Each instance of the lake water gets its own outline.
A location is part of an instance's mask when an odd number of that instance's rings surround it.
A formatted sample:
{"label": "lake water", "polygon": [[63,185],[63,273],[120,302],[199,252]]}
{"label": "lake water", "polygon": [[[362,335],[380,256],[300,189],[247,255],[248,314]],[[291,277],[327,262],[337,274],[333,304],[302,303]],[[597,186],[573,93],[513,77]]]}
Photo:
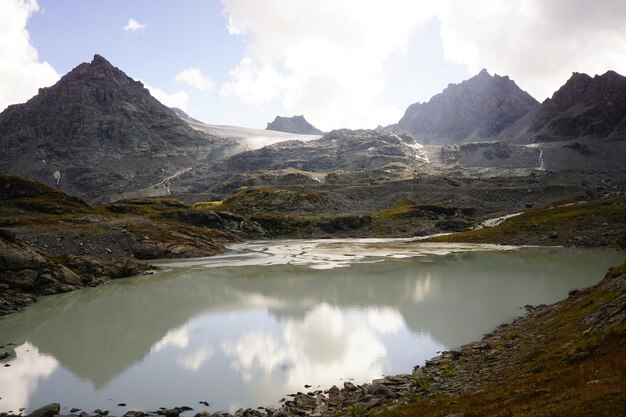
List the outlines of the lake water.
{"label": "lake water", "polygon": [[[163,270],[153,275],[115,281],[108,285],[44,298],[23,312],[0,319],[0,352],[9,351],[14,355],[0,365],[0,411],[32,410],[49,402],[61,402],[65,414],[74,406],[90,412],[99,407],[119,416],[129,409],[154,410],[163,407],[188,405],[197,410],[228,411],[236,408],[275,405],[287,394],[305,390],[304,384],[326,388],[352,378],[355,383],[368,382],[385,374],[406,373],[441,351],[475,340],[498,325],[524,313],[523,305],[554,302],[565,297],[570,289],[596,284],[609,267],[624,261],[624,254],[614,251],[555,248],[518,248],[484,245],[428,244],[410,240],[351,240],[255,242],[233,246],[233,253],[218,257],[161,263]],[[208,409],[198,401],[209,401]]]}

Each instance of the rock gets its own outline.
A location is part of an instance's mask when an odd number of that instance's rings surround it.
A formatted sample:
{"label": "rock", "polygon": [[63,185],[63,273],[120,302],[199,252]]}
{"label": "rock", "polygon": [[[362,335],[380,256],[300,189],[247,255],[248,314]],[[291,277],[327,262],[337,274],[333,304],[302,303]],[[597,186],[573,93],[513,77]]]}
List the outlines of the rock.
{"label": "rock", "polygon": [[294,398],[294,402],[297,407],[302,408],[311,409],[315,407],[316,403],[315,399],[305,394],[299,394]]}
{"label": "rock", "polygon": [[559,236],[558,233],[555,231],[551,231],[549,232],[548,233],[548,238],[553,239],[559,238],[557,237]]}
{"label": "rock", "polygon": [[75,413],[79,411],[81,411],[81,409],[79,408],[72,408],[70,411],[71,413]]}
{"label": "rock", "polygon": [[329,398],[329,403],[336,406],[340,404],[344,401],[344,396],[340,389],[336,386],[334,385],[327,391]]}
{"label": "rock", "polygon": [[145,415],[145,413],[136,411],[128,411],[122,416],[125,417],[144,417]]}
{"label": "rock", "polygon": [[273,122],[267,124],[266,130],[280,131],[282,132],[300,134],[320,135],[324,133],[312,125],[305,119],[303,115],[298,115],[300,116],[286,117],[276,116]]}
{"label": "rock", "polygon": [[58,403],[52,403],[47,405],[46,405],[34,411],[27,416],[29,417],[52,417],[60,412],[60,404]]}
{"label": "rock", "polygon": [[179,416],[181,411],[177,408],[174,408],[170,409],[162,410],[160,414],[164,415],[166,417],[177,417]]}
{"label": "rock", "polygon": [[349,382],[344,382],[344,388],[349,391],[356,391],[357,389],[357,388],[353,383]]}
{"label": "rock", "polygon": [[369,409],[376,406],[380,405],[382,403],[382,399],[380,398],[374,398],[362,403],[358,403],[358,407],[359,406],[364,409]]}
{"label": "rock", "polygon": [[373,395],[387,399],[393,398],[397,398],[399,396],[391,390],[391,389],[386,386],[382,384],[374,384],[376,385],[371,385],[368,389],[368,393]]}

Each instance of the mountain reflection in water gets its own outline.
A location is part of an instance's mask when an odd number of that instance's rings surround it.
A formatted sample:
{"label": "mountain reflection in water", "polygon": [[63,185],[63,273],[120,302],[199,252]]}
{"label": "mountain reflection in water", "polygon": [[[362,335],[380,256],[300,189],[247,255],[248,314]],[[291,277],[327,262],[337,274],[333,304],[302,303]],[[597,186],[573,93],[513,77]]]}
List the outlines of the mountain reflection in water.
{"label": "mountain reflection in water", "polygon": [[[190,405],[197,410],[198,401],[210,401],[212,411],[275,404],[283,395],[303,389],[304,383],[327,388],[344,377],[363,383],[386,374],[407,372],[441,350],[453,348],[477,338],[499,324],[523,313],[522,305],[552,302],[564,297],[569,289],[591,285],[599,280],[607,268],[623,260],[623,254],[604,250],[538,249],[467,251],[439,255],[405,256],[395,246],[412,244],[392,242],[394,258],[384,257],[384,241],[368,259],[343,252],[341,268],[320,268],[319,258],[328,255],[329,246],[304,248],[312,264],[247,262],[281,245],[268,242],[243,255],[247,266],[205,267],[212,262],[228,262],[227,258],[195,261],[149,276],[117,281],[105,286],[45,298],[24,312],[0,319],[0,345],[15,342],[17,357],[10,358],[11,367],[0,369],[0,411],[35,408],[47,402],[59,401],[65,406],[89,409],[108,407],[117,415],[128,409],[155,409],[160,406]],[[114,407],[121,402],[128,404],[124,409]]]}

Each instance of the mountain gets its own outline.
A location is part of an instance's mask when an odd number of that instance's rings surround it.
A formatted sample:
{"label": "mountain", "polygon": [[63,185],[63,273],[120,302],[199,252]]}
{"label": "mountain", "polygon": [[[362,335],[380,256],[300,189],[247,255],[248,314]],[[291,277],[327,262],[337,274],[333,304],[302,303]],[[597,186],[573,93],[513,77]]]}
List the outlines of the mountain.
{"label": "mountain", "polygon": [[501,139],[524,143],[557,141],[589,138],[594,139],[600,138],[621,139],[626,138],[626,77],[613,71],[609,71],[604,74],[592,77],[586,74],[574,73],[566,83],[540,105],[512,126],[501,133]]}
{"label": "mountain", "polygon": [[494,137],[538,105],[536,100],[520,88],[508,76],[490,75],[484,68],[479,74],[459,84],[450,84],[443,92],[432,97],[428,102],[412,104],[407,109],[404,115],[396,125],[388,126],[386,130],[396,130],[412,134],[422,143],[445,145],[455,143],[486,140]]}
{"label": "mountain", "polygon": [[38,94],[25,103],[10,106],[0,114],[0,172],[12,173],[35,179],[80,196],[89,201],[105,201],[119,194],[162,182],[193,166],[230,154],[237,145],[237,141],[221,139],[192,129],[171,110],[152,97],[142,83],[132,79],[99,55],[95,55],[91,63],[82,63],[50,87],[40,89]]}
{"label": "mountain", "polygon": [[200,124],[204,124],[203,122],[188,115],[186,112],[179,108],[174,107],[170,107],[171,110],[180,118],[185,121],[189,124],[195,123]]}
{"label": "mountain", "polygon": [[323,132],[312,125],[305,119],[303,115],[297,115],[299,116],[287,117],[276,116],[273,122],[267,124],[266,130],[270,130],[290,133],[301,134],[321,135]]}

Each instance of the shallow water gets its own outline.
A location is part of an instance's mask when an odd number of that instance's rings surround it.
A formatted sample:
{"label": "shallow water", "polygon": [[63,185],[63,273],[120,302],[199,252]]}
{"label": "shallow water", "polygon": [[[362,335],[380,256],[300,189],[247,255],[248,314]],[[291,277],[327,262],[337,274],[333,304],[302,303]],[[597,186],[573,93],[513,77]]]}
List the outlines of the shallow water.
{"label": "shallow water", "polygon": [[485,245],[428,244],[407,240],[356,240],[253,242],[234,246],[231,254],[213,258],[160,262],[164,270],[153,275],[116,281],[108,285],[45,298],[23,312],[0,319],[0,346],[12,342],[16,355],[5,361],[11,367],[0,367],[0,411],[31,410],[49,402],[61,402],[65,414],[74,406],[91,412],[96,408],[108,409],[116,416],[130,409],[155,410],[159,407],[190,405],[196,412],[206,408],[197,402],[209,401],[208,411],[232,410],[242,407],[277,405],[283,395],[305,390],[305,384],[326,388],[349,379],[362,384],[385,374],[406,373],[438,352],[475,340],[501,323],[522,314],[524,304],[551,303],[565,297],[570,289],[595,284],[609,267],[625,260],[623,253],[604,250],[517,248]]}

